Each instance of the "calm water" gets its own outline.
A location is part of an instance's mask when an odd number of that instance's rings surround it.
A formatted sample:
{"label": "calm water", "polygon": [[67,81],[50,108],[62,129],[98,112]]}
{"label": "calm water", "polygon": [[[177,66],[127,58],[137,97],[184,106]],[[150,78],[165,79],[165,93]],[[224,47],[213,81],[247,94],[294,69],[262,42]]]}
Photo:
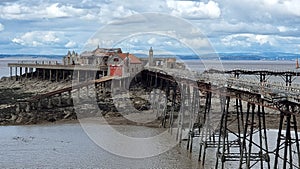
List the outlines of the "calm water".
{"label": "calm water", "polygon": [[[119,169],[128,168],[132,169],[151,168],[190,169],[197,168],[197,161],[189,158],[184,148],[176,147],[165,153],[158,156],[141,159],[134,159],[126,158],[111,154],[98,146],[86,135],[79,124],[65,124],[53,125],[26,126],[4,126],[0,127],[0,144],[0,168],[92,168],[115,169]],[[137,127],[133,126],[114,126],[120,128],[128,134],[135,133],[142,136],[146,130],[146,132],[156,132],[154,128]],[[122,149],[122,145],[120,142],[120,149]]]}
{"label": "calm water", "polygon": [[[128,168],[129,169],[155,169],[159,168],[172,169],[192,169],[201,168],[197,160],[199,149],[198,139],[194,139],[194,146],[192,155],[185,150],[185,141],[181,147],[177,146],[162,154],[147,158],[135,159],[118,156],[110,153],[94,143],[86,134],[78,123],[72,124],[58,124],[23,126],[4,126],[0,127],[0,160],[0,168],[87,168],[116,169]],[[113,126],[127,136],[142,136],[159,132],[162,129],[132,126]],[[214,168],[215,162],[215,149],[208,149],[206,157],[206,168]],[[277,130],[269,130],[268,135],[269,151],[274,150],[276,144]],[[225,168],[237,168],[236,163],[225,162]],[[104,129],[99,131],[99,135],[106,135],[105,131],[106,125],[98,125]],[[120,149],[124,149],[126,145],[120,141]],[[257,133],[253,137],[256,143],[259,137]],[[156,145],[168,144],[168,142],[163,141]],[[254,147],[253,151],[258,152],[259,150]],[[270,155],[272,160],[274,155]],[[293,160],[297,160],[295,155]],[[272,167],[273,161],[270,162]]]}

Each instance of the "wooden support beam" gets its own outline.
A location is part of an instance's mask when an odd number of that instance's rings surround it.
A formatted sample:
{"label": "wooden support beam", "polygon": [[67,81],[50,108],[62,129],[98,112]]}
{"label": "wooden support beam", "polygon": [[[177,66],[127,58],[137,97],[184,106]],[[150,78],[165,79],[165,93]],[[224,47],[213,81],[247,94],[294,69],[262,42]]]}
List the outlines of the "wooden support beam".
{"label": "wooden support beam", "polygon": [[77,70],[77,79],[79,83],[80,81],[80,70]]}
{"label": "wooden support beam", "polygon": [[56,71],[56,82],[60,81],[59,80],[59,70],[58,69],[54,70]]}
{"label": "wooden support beam", "polygon": [[53,70],[49,69],[49,80],[52,81],[52,71]]}
{"label": "wooden support beam", "polygon": [[28,76],[28,67],[25,67],[25,77],[27,80]]}
{"label": "wooden support beam", "polygon": [[71,91],[68,91],[68,95],[67,104],[70,105],[72,104],[72,96]]}
{"label": "wooden support beam", "polygon": [[20,81],[22,81],[22,67],[18,68],[20,69]]}
{"label": "wooden support beam", "polygon": [[47,70],[43,69],[43,80],[47,79],[46,78],[46,71]]}
{"label": "wooden support beam", "polygon": [[17,67],[15,67],[15,80],[17,81],[18,80]]}
{"label": "wooden support beam", "polygon": [[58,97],[58,106],[61,107],[62,105],[62,94],[60,93]]}
{"label": "wooden support beam", "polygon": [[10,67],[10,78],[12,81],[12,67]]}

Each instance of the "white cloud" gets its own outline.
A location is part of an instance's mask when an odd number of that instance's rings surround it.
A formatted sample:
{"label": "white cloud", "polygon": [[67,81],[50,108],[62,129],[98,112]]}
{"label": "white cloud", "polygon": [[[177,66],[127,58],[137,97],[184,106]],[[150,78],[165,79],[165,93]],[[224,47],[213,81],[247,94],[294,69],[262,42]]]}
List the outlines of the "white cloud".
{"label": "white cloud", "polygon": [[100,19],[96,16],[98,15],[94,15],[89,13],[85,15],[80,17],[81,19],[86,20],[95,20]]}
{"label": "white cloud", "polygon": [[183,17],[188,18],[200,18],[198,19],[205,18],[219,18],[221,14],[221,10],[219,7],[218,3],[214,2],[215,1],[210,1],[207,3],[195,1],[181,1],[167,0],[167,7],[171,9],[172,11],[171,13],[174,15]]}
{"label": "white cloud", "polygon": [[64,41],[62,38],[63,36],[64,38],[63,33],[59,32],[47,31],[31,31],[33,32],[28,32],[19,37],[14,38],[13,37],[12,42],[25,46],[36,47],[48,45],[57,45],[63,42]]}
{"label": "white cloud", "polygon": [[285,26],[278,26],[277,29],[281,32],[287,32],[292,31],[296,31],[299,29],[297,28],[293,28]]}
{"label": "white cloud", "polygon": [[210,32],[217,33],[215,32],[230,33],[241,33],[239,32],[250,33],[262,34],[269,33],[267,34],[274,33],[278,33],[278,27],[272,25],[268,23],[248,23],[246,22],[230,23],[229,22],[224,20],[217,23],[212,23],[208,25],[207,24],[203,25],[199,25],[205,30],[206,28]]}
{"label": "white cloud", "polygon": [[67,17],[71,15],[65,10],[67,9],[71,9],[72,11],[71,7],[67,7],[65,6],[59,7],[58,5],[60,4],[56,3],[51,5],[47,7],[46,8],[45,13],[47,17],[51,18],[62,17]]}
{"label": "white cloud", "polygon": [[80,16],[86,13],[83,9],[81,9],[72,7],[74,6],[68,5],[62,5],[58,3],[51,4],[43,3],[36,5],[29,6],[28,4],[8,3],[7,3],[3,5],[0,5],[0,18],[7,19],[19,19],[28,20],[32,19],[49,18],[69,17]]}
{"label": "white cloud", "polygon": [[226,19],[231,20],[238,20],[236,21],[242,20],[246,22],[271,22],[275,23],[283,21],[285,22],[293,19],[292,16],[300,16],[300,0],[242,0],[244,1],[236,0],[218,0],[222,7],[222,14],[226,14]]}
{"label": "white cloud", "polygon": [[88,39],[84,45],[84,50],[91,50],[95,49],[98,45],[101,47],[107,48],[112,47],[114,47],[115,44],[116,46],[115,41],[107,39],[105,40],[101,39],[101,37],[97,38],[99,37],[94,37],[89,39]]}
{"label": "white cloud", "polygon": [[92,38],[88,39],[85,45],[85,49],[86,47],[87,49],[88,50],[92,49],[96,47],[100,44],[100,39],[98,38]]}
{"label": "white cloud", "polygon": [[18,19],[23,16],[22,12],[28,11],[29,9],[25,7],[21,7],[21,5],[17,4],[12,4],[8,5],[0,6],[0,17],[4,19]]}
{"label": "white cloud", "polygon": [[148,43],[148,44],[152,45],[152,44],[156,43],[156,38],[152,38],[147,41]]}
{"label": "white cloud", "polygon": [[0,31],[3,31],[4,29],[4,25],[0,23]]}
{"label": "white cloud", "polygon": [[119,19],[124,17],[128,17],[129,16],[137,13],[137,12],[133,10],[127,9],[123,6],[122,5],[118,6],[117,7],[113,5],[108,5],[106,4],[100,7],[100,11],[98,15],[99,20],[103,23],[108,23],[115,19]]}
{"label": "white cloud", "polygon": [[184,44],[189,46],[187,47],[191,47],[193,49],[205,49],[210,48],[211,45],[209,41],[207,40],[209,39],[198,37],[194,38],[187,38],[189,39],[184,38],[180,39],[183,43],[186,43]]}
{"label": "white cloud", "polygon": [[263,0],[261,1],[267,10],[268,8],[270,11],[284,13],[293,15],[300,16],[300,10],[299,12],[300,6],[300,1],[298,0]]}
{"label": "white cloud", "polygon": [[77,47],[77,43],[73,41],[69,41],[66,45],[65,43],[65,47],[68,48],[72,48]]}
{"label": "white cloud", "polygon": [[235,34],[233,35],[229,35],[220,40],[222,41],[222,43],[227,46],[238,46],[249,47],[253,45],[251,44],[257,44],[261,45],[268,44],[272,46],[276,45],[277,43],[277,41],[275,37],[268,35],[250,34]]}

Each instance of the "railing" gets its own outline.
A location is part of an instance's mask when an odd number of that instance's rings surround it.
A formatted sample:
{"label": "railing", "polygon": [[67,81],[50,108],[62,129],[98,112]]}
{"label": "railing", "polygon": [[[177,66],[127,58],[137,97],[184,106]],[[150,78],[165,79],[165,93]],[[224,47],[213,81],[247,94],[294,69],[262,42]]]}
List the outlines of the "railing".
{"label": "railing", "polygon": [[286,83],[276,82],[269,83],[267,82],[260,82],[256,81],[253,79],[238,79],[229,77],[224,74],[204,74],[187,70],[168,69],[164,68],[152,67],[148,67],[149,70],[153,70],[163,72],[172,76],[177,77],[184,78],[192,80],[199,80],[207,82],[212,84],[212,85],[228,87],[233,89],[237,89],[254,93],[265,95],[267,94],[277,96],[285,96],[292,99],[300,100],[300,84],[293,83],[291,86],[286,86]]}
{"label": "railing", "polygon": [[26,61],[22,60],[24,61],[18,61],[18,64],[29,64],[44,65],[60,65],[62,64],[57,61],[46,60],[32,61],[30,60]]}

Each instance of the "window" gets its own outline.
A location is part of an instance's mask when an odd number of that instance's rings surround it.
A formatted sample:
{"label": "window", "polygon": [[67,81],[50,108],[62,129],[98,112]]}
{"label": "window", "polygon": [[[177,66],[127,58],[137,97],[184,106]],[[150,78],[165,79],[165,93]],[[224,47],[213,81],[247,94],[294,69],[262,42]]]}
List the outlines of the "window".
{"label": "window", "polygon": [[119,62],[119,58],[114,58],[114,62]]}
{"label": "window", "polygon": [[106,57],[103,57],[103,63],[106,67],[107,66],[108,56],[104,56]]}

